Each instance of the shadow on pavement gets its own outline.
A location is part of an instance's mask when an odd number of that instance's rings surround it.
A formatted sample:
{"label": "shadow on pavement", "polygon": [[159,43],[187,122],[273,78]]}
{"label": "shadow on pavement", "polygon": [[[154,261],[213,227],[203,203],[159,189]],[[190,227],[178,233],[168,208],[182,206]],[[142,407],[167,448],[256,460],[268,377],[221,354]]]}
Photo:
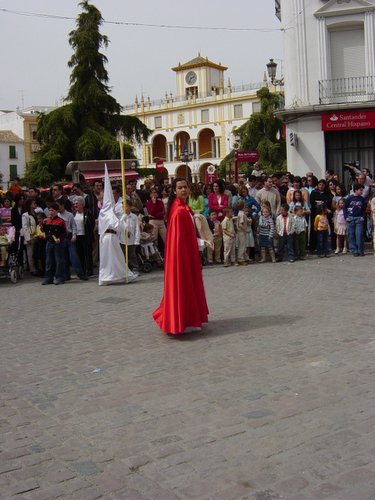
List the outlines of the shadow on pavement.
{"label": "shadow on pavement", "polygon": [[188,333],[174,336],[175,338],[181,341],[192,341],[204,338],[231,334],[243,332],[247,332],[251,334],[255,334],[257,330],[274,326],[291,325],[303,319],[303,316],[293,315],[284,315],[280,314],[276,315],[266,315],[251,315],[242,317],[228,318],[217,320],[213,320],[203,327],[201,332]]}

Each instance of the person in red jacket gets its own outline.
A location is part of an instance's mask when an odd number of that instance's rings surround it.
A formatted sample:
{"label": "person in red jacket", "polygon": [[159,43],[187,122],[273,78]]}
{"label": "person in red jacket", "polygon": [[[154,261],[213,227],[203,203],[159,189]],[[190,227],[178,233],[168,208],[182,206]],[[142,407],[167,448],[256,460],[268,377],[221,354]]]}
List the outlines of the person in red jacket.
{"label": "person in red jacket", "polygon": [[187,181],[178,177],[173,180],[171,193],[169,197],[167,215],[167,225],[164,284],[164,294],[160,306],[153,312],[153,318],[163,332],[174,335],[188,332],[201,330],[202,324],[208,322],[208,310],[203,283],[201,262],[192,212],[187,203],[189,192]]}
{"label": "person in red jacket", "polygon": [[150,191],[150,199],[146,201],[146,208],[149,218],[149,222],[153,227],[153,231],[152,238],[157,244],[158,236],[159,234],[162,239],[164,243],[166,238],[165,215],[165,207],[163,202],[158,196],[158,192],[154,187]]}
{"label": "person in red jacket", "polygon": [[218,182],[214,182],[212,187],[214,191],[208,195],[208,201],[209,209],[216,211],[218,220],[221,222],[224,218],[223,208],[228,207],[228,196],[224,192],[224,184]]}

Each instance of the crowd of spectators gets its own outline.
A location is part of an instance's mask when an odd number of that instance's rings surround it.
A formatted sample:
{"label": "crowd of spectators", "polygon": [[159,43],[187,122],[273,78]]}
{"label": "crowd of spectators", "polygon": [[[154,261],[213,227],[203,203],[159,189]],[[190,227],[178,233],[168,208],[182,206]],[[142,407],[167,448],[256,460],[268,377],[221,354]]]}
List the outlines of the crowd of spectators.
{"label": "crowd of spectators", "polygon": [[[308,254],[326,258],[331,254],[350,253],[354,256],[364,256],[364,241],[372,239],[375,253],[375,185],[369,170],[351,167],[352,182],[347,189],[332,171],[327,171],[325,179],[318,179],[309,171],[303,178],[287,173],[276,173],[267,177],[258,167],[248,179],[240,179],[237,185],[217,178],[212,184],[196,183],[190,185],[189,205],[193,213],[204,217],[211,233],[211,244],[201,248],[203,265],[220,264],[225,266],[267,262],[268,258],[273,262],[304,260]],[[95,271],[99,257],[99,243],[97,222],[103,195],[103,184],[99,180],[90,185],[75,184],[66,186],[56,183],[47,190],[41,190],[34,187],[22,188],[16,178],[7,192],[0,194],[0,245],[6,241],[15,247],[20,261],[31,274],[43,276],[43,284],[61,284],[70,279],[72,269],[80,280],[87,280]],[[166,211],[171,187],[166,178],[158,182],[148,179],[137,189],[135,181],[126,183],[128,237],[128,265],[135,273],[139,272],[138,255],[142,237],[150,249],[151,242],[163,254],[166,231]],[[116,183],[113,187],[116,214],[119,218],[123,215],[122,188]],[[1,251],[1,266],[6,267],[5,254]],[[119,241],[124,249],[125,236]]]}

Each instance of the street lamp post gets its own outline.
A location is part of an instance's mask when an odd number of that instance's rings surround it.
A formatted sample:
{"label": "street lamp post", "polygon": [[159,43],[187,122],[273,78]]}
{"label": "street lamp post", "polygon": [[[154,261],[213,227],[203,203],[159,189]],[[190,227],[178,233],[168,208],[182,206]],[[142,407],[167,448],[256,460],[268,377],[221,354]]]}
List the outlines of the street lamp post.
{"label": "street lamp post", "polygon": [[[235,135],[234,138],[233,149],[235,150],[234,153],[234,160],[235,158],[234,167],[234,182],[237,183],[238,181],[238,152],[240,145],[240,137],[239,135]],[[231,178],[230,181],[231,183]]]}
{"label": "street lamp post", "polygon": [[273,60],[275,59],[270,58],[270,59],[266,66],[267,68],[267,72],[268,76],[270,79],[273,86],[280,86],[284,85],[283,75],[280,79],[276,79],[277,67],[277,63]]}

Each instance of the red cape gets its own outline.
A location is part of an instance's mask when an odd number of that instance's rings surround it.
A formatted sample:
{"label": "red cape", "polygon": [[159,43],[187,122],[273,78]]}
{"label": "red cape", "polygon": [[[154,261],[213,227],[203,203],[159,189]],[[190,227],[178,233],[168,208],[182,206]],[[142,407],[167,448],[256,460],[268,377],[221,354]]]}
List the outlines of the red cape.
{"label": "red cape", "polygon": [[182,333],[186,327],[199,327],[208,320],[208,310],[203,283],[201,262],[195,229],[190,208],[182,200],[177,198],[173,203],[168,220],[166,240],[165,257],[164,294],[159,308],[154,311],[153,318],[163,332],[175,334]]}

